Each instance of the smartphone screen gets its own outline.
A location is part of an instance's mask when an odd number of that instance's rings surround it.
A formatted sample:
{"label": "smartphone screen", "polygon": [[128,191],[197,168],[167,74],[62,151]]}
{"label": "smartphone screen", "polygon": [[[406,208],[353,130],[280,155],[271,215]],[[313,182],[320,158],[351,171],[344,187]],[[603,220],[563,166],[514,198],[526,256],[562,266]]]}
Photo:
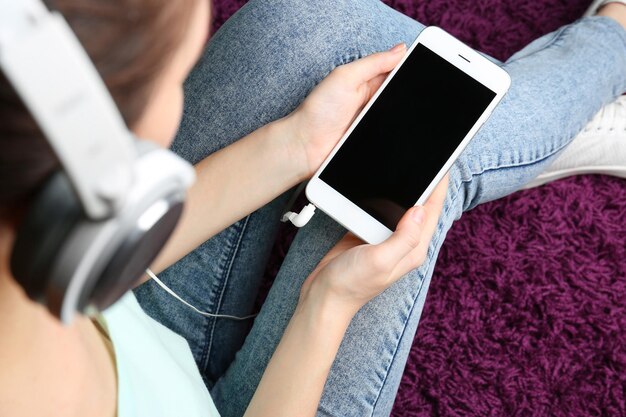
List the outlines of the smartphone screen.
{"label": "smartphone screen", "polygon": [[457,68],[423,45],[419,43],[320,175],[320,179],[388,228],[393,231],[404,213],[415,204],[495,97],[496,93]]}

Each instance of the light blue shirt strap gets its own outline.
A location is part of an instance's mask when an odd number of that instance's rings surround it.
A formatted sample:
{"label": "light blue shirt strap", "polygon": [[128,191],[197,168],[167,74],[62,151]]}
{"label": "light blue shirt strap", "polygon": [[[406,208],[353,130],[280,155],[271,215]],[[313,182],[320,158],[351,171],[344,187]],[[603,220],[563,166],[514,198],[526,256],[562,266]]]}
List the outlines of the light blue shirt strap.
{"label": "light blue shirt strap", "polygon": [[199,417],[220,417],[203,382],[188,345],[184,339],[145,314],[132,293],[129,293],[107,310],[104,314],[116,355],[118,378],[118,417],[168,417],[172,416]]}

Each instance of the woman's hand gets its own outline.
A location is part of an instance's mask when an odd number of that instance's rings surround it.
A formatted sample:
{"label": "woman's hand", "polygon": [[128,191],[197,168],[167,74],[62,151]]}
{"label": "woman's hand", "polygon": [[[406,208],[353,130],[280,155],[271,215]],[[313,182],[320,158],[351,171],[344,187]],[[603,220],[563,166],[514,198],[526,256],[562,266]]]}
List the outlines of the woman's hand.
{"label": "woman's hand", "polygon": [[288,118],[289,127],[297,148],[303,150],[308,164],[307,171],[310,176],[318,169],[334,147],[339,141],[363,107],[383,83],[386,77],[402,59],[406,51],[405,44],[400,44],[388,51],[374,54],[348,64],[336,68],[318,85],[314,88],[310,94]]}
{"label": "woman's hand", "polygon": [[394,234],[386,241],[378,245],[366,245],[352,234],[347,234],[324,258],[303,284],[301,301],[315,299],[314,304],[329,306],[337,313],[350,318],[365,304],[410,271],[420,266],[425,260],[429,244],[436,228],[446,195],[448,183],[447,175],[436,188],[424,207],[417,206],[410,209],[400,221]]}

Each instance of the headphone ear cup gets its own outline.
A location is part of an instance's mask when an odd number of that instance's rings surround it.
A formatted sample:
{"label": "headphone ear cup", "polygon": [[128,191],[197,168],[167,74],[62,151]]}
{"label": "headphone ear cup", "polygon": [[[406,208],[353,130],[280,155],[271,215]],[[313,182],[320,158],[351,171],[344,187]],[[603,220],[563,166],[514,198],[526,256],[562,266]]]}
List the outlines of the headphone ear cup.
{"label": "headphone ear cup", "polygon": [[30,298],[47,306],[49,311],[64,322],[69,323],[76,311],[85,311],[86,306],[94,306],[104,310],[134,286],[159,253],[171,235],[181,216],[187,187],[194,179],[194,170],[188,163],[168,151],[146,146],[134,164],[135,181],[121,207],[109,218],[94,220],[88,218],[69,178],[63,171],[55,173],[35,197],[19,228],[11,257],[11,270],[17,281],[25,290]]}
{"label": "headphone ear cup", "polygon": [[57,171],[46,183],[35,197],[31,206],[20,224],[11,257],[11,271],[16,280],[24,289],[29,297],[36,301],[42,300],[50,279],[50,275],[58,255],[61,251],[65,241],[76,225],[84,216],[81,204],[77,199],[69,180],[63,171]]}
{"label": "headphone ear cup", "polygon": [[83,309],[86,305],[91,304],[102,310],[110,306],[125,293],[133,288],[160,252],[174,230],[183,212],[184,193],[176,193],[154,203],[145,213],[157,211],[160,215],[149,228],[141,227],[142,219],[140,218],[135,226],[128,234],[123,242],[118,246],[111,259],[97,281],[96,287],[91,294],[84,294],[79,303],[79,308]]}

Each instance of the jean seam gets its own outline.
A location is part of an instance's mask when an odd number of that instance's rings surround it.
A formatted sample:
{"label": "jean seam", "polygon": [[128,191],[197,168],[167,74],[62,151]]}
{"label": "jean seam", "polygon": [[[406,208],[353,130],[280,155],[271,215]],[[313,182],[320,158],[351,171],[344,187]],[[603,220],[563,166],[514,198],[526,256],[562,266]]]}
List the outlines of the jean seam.
{"label": "jean seam", "polygon": [[323,77],[321,81],[327,77],[330,73],[331,72],[338,67],[351,63],[360,59],[364,57],[363,56],[360,51],[356,53],[349,53],[342,55],[336,59],[332,65],[332,68],[330,72]]}
{"label": "jean seam", "polygon": [[[250,214],[234,225],[240,224],[236,231],[235,236],[230,240],[235,242],[225,262],[226,267],[220,269],[224,271],[221,275],[221,279],[218,281],[220,284],[219,297],[214,307],[213,314],[220,314],[222,303],[234,262],[238,252],[250,219]],[[217,317],[208,318],[205,321],[204,334],[206,334],[202,360],[204,369],[207,370],[210,360],[210,356],[212,351],[214,334],[217,323]]]}
{"label": "jean seam", "polygon": [[[501,164],[496,166],[486,167],[479,172],[470,172],[470,178],[461,178],[462,185],[468,183],[474,180],[475,178],[487,173],[498,170],[507,170],[525,167],[529,167],[545,161],[548,159],[553,157],[569,145],[570,142],[567,142],[560,145],[561,146],[552,147],[539,157],[531,158],[525,161],[521,161],[505,164]],[[483,193],[481,193],[475,197],[480,202],[475,205],[471,205],[466,208],[465,207],[461,208],[463,212],[467,211],[482,203],[481,200]],[[524,185],[523,183],[520,187]]]}

